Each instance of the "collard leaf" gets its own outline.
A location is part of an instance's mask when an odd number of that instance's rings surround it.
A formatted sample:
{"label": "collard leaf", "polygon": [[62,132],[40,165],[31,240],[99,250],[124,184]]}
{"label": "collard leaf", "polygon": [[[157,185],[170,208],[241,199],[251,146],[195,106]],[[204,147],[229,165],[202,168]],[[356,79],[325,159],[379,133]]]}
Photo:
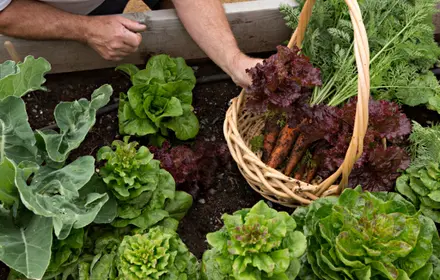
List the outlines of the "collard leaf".
{"label": "collard leaf", "polygon": [[103,181],[99,176],[95,174],[86,185],[84,188],[91,192],[98,193],[106,193],[109,197],[108,201],[104,204],[95,218],[93,222],[97,224],[105,224],[110,223],[116,218],[117,214],[117,206],[118,206],[116,198],[112,194],[107,191],[107,187]]}
{"label": "collard leaf", "polygon": [[51,70],[50,64],[42,57],[36,59],[32,56],[27,56],[23,62],[20,62],[14,66],[12,62],[6,62],[0,66],[0,100],[10,96],[22,97],[24,95],[29,92],[39,90],[45,90],[47,89],[41,85],[46,82],[44,75]]}
{"label": "collard leaf", "polygon": [[26,223],[22,227],[17,227],[10,217],[0,215],[1,226],[0,229],[0,260],[13,269],[32,279],[41,279],[48,267],[51,256],[51,250],[53,234],[52,233],[53,228],[52,223],[52,219],[41,216],[29,214],[21,221]]}
{"label": "collard leaf", "polygon": [[24,101],[20,98],[10,96],[5,99],[0,101],[0,162],[2,162],[5,156],[17,163],[27,160],[34,161],[36,160],[37,149],[35,145],[36,141],[34,134],[29,124]]}
{"label": "collard leaf", "polygon": [[79,146],[95,123],[96,119],[96,113],[98,109],[106,105],[109,101],[113,91],[112,87],[109,85],[105,85],[94,91],[91,101],[84,99],[72,102],[61,102],[55,109],[55,118],[61,133],[53,133],[53,132],[37,130],[37,132],[44,142],[47,153],[50,159],[56,162],[61,162],[65,161],[71,151],[79,147]]}
{"label": "collard leaf", "polygon": [[[98,193],[94,192],[93,186],[87,185],[91,178],[94,172],[94,161],[93,157],[88,156],[80,158],[72,163],[58,170],[54,170],[48,167],[42,167],[30,162],[24,162],[18,166],[16,178],[16,184],[19,191],[21,200],[26,207],[36,214],[45,217],[52,218],[55,232],[59,240],[68,236],[72,228],[81,228],[93,222],[96,217],[103,206],[109,199],[107,193]],[[30,185],[28,182],[29,176],[34,174]]]}
{"label": "collard leaf", "polygon": [[4,207],[4,208],[8,209],[14,206],[17,208],[20,201],[18,191],[15,184],[15,166],[8,158],[4,158],[3,163],[0,164],[0,177],[2,181],[0,188],[0,207]]}
{"label": "collard leaf", "polygon": [[12,74],[15,74],[19,71],[16,62],[15,62],[11,60],[8,60],[1,64],[0,65],[0,79],[2,79]]}

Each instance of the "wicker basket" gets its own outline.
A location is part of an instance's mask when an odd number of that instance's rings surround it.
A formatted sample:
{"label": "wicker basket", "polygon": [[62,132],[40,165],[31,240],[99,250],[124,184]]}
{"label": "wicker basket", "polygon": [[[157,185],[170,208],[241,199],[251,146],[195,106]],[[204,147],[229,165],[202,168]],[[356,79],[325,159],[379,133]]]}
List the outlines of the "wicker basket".
{"label": "wicker basket", "polygon": [[[265,120],[263,115],[257,115],[245,109],[246,94],[243,89],[239,97],[235,98],[227,112],[224,124],[224,133],[229,149],[241,172],[251,187],[265,198],[273,202],[289,207],[295,207],[309,204],[320,197],[339,194],[347,185],[349,175],[355,163],[362,154],[364,137],[366,133],[368,122],[368,105],[370,94],[370,79],[369,66],[370,60],[368,40],[360,9],[356,0],[344,0],[349,8],[354,31],[354,48],[358,72],[358,100],[353,135],[343,163],[335,173],[318,185],[309,184],[286,176],[279,171],[268,166],[261,161],[261,154],[254,154],[249,147],[250,140],[257,135],[261,135],[264,127]],[[289,43],[288,48],[296,45],[300,48],[316,0],[307,0],[301,13],[298,26]],[[333,184],[341,177],[339,185]]]}

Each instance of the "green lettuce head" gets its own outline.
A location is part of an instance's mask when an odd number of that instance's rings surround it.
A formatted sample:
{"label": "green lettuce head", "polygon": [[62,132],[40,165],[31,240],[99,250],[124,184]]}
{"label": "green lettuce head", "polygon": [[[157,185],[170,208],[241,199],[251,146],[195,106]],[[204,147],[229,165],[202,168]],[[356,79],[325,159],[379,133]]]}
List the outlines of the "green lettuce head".
{"label": "green lettuce head", "polygon": [[175,190],[175,182],[171,174],[160,167],[160,162],[154,159],[147,147],[142,146],[138,148],[138,142],[129,142],[129,137],[124,137],[124,141],[114,140],[112,147],[102,147],[98,152],[97,158],[101,161],[105,161],[105,165],[100,169],[100,174],[107,185],[116,197],[118,201],[117,218],[113,221],[112,225],[116,227],[121,228],[132,225],[144,230],[160,223],[164,226],[177,229],[178,221],[182,219],[191,206],[193,201],[192,196],[185,192]]}
{"label": "green lettuce head", "polygon": [[268,207],[262,200],[250,209],[244,209],[236,212],[232,215],[223,214],[224,227],[218,231],[207,235],[208,243],[212,248],[204,253],[202,268],[204,280],[221,280],[225,279],[250,280],[277,279],[290,280],[295,279],[299,272],[300,268],[299,258],[304,254],[306,247],[306,238],[300,231],[295,231],[296,221],[285,212],[279,212]]}
{"label": "green lettuce head", "polygon": [[169,130],[173,131],[178,139],[183,140],[193,139],[198,134],[199,128],[199,123],[197,118],[193,111],[192,102],[192,91],[196,83],[196,79],[191,67],[187,66],[183,58],[172,58],[167,55],[163,54],[152,57],[148,62],[145,69],[139,70],[135,65],[125,64],[115,68],[124,72],[130,76],[133,86],[128,90],[127,94],[122,93],[120,97],[119,114],[119,128],[121,134],[143,136],[149,135],[152,142],[160,146],[161,143],[168,134]]}
{"label": "green lettuce head", "polygon": [[195,280],[199,279],[199,265],[195,256],[190,253],[188,249],[175,232],[163,227],[155,227],[150,229],[147,233],[143,235],[125,236],[118,250],[118,265],[119,279],[132,280],[143,280],[147,279],[154,280]]}
{"label": "green lettuce head", "polygon": [[[439,239],[434,222],[430,219],[416,212],[412,204],[396,193],[373,193],[363,192],[360,187],[354,189],[346,189],[339,198],[334,197],[322,198],[314,202],[307,208],[298,208],[293,214],[298,223],[303,225],[307,237],[308,245],[307,259],[315,275],[315,279],[359,279],[419,280],[440,279],[440,269],[438,256],[439,250]],[[309,275],[304,275],[304,279],[311,279]]]}

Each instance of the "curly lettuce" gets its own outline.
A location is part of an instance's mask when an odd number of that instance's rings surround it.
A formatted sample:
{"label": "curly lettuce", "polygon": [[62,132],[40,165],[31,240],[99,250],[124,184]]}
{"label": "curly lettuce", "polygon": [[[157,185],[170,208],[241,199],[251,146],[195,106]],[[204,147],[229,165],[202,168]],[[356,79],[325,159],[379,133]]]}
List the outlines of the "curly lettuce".
{"label": "curly lettuce", "polygon": [[221,280],[225,279],[250,280],[279,279],[294,280],[300,271],[300,263],[299,259],[304,253],[306,249],[306,238],[301,232],[295,230],[297,225],[294,219],[285,212],[279,212],[268,207],[262,200],[250,209],[244,209],[236,212],[232,215],[225,214],[222,218],[225,225],[221,230],[207,235],[207,239],[211,248],[204,253],[202,263],[202,277],[206,280]]}
{"label": "curly lettuce", "polygon": [[[384,279],[395,280],[406,279],[419,280],[439,279],[440,275],[439,256],[439,237],[433,221],[417,212],[412,204],[396,193],[375,193],[363,192],[359,186],[356,190],[346,189],[339,198],[335,197],[322,198],[312,203],[308,208],[303,207],[296,209],[293,215],[303,228],[307,238],[308,247],[307,252],[307,261],[315,275],[315,279]],[[301,279],[311,279],[306,275]]]}
{"label": "curly lettuce", "polygon": [[192,102],[192,91],[196,83],[196,79],[191,68],[187,66],[184,59],[180,58],[172,58],[167,55],[158,55],[151,58],[146,65],[146,69],[140,70],[135,66],[125,64],[115,68],[124,72],[130,76],[133,86],[128,90],[127,94],[122,93],[120,97],[119,114],[119,125],[120,133],[124,135],[133,135],[142,136],[149,135],[158,142],[162,141],[164,137],[168,136],[169,130],[173,131],[178,139],[183,140],[193,139],[198,134],[199,128],[199,123],[197,118],[193,111]]}
{"label": "curly lettuce", "polygon": [[118,201],[118,210],[117,219],[111,224],[116,227],[125,227],[129,225],[133,225],[141,229],[147,229],[159,223],[172,223],[174,228],[177,228],[178,220],[182,219],[192,204],[192,196],[184,192],[175,190],[175,182],[171,174],[165,170],[160,168],[160,162],[153,159],[153,154],[144,146],[137,148],[138,142],[129,142],[129,137],[124,137],[124,141],[116,140],[112,143],[112,147],[102,147],[98,152],[97,159],[105,162],[104,166],[100,169],[100,174],[110,190],[113,192]]}
{"label": "curly lettuce", "polygon": [[163,227],[153,227],[145,234],[141,235],[125,236],[118,250],[118,255],[117,266],[120,279],[130,279],[134,280],[149,279],[155,280],[170,279],[195,280],[199,279],[199,263],[193,254],[192,254],[174,231]]}

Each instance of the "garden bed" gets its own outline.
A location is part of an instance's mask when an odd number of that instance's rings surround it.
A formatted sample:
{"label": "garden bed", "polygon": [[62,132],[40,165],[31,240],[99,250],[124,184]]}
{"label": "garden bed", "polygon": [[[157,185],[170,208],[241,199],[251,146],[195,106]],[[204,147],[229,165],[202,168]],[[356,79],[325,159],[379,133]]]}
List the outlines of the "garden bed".
{"label": "garden bed", "polygon": [[[232,159],[224,137],[224,119],[232,98],[238,96],[241,90],[211,62],[187,61],[197,77],[197,85],[190,69],[182,66],[180,57],[156,75],[154,65],[168,65],[160,59],[171,60],[164,55],[151,58],[144,73],[132,65],[97,70],[46,75],[45,91],[32,92],[20,98],[12,97],[4,100],[0,128],[4,128],[6,159],[1,162],[4,179],[11,178],[9,163],[14,169],[14,179],[4,181],[15,182],[18,191],[10,190],[7,183],[3,186],[6,208],[14,219],[4,219],[2,253],[8,252],[6,263],[23,273],[40,258],[34,258],[40,246],[52,255],[44,277],[61,277],[60,273],[91,274],[92,279],[134,274],[138,264],[128,258],[143,258],[140,266],[154,264],[161,256],[145,256],[144,252],[159,244],[167,250],[181,250],[176,261],[167,268],[166,274],[181,274],[193,280],[196,260],[180,242],[179,237],[202,263],[201,272],[207,280],[226,279],[211,273],[242,275],[251,271],[237,269],[235,261],[222,273],[216,265],[230,261],[231,256],[244,263],[243,255],[254,263],[251,273],[272,273],[294,279],[301,269],[300,278],[342,271],[320,261],[334,250],[333,246],[349,234],[366,233],[335,247],[343,253],[332,258],[343,258],[352,241],[380,251],[380,242],[371,242],[370,236],[407,244],[410,259],[402,254],[399,261],[388,259],[393,252],[378,256],[376,262],[403,269],[397,272],[415,279],[437,279],[440,275],[440,256],[436,246],[440,244],[435,227],[440,224],[440,168],[438,164],[440,156],[440,126],[427,129],[427,125],[440,123],[440,99],[436,77],[429,70],[435,59],[429,60],[429,65],[411,76],[409,83],[423,75],[431,81],[428,88],[409,84],[384,83],[391,88],[401,88],[370,102],[370,117],[363,157],[350,178],[350,187],[339,197],[322,198],[308,207],[301,207],[290,217],[293,210],[266,201],[250,187],[238,169],[236,161],[242,166],[240,159]],[[312,94],[309,87],[325,85],[325,80],[304,55],[279,45],[278,54],[250,71],[255,82],[247,91],[249,109],[261,115],[261,108],[265,109],[265,130],[258,129],[246,145],[254,152],[263,152],[262,162],[298,180],[318,182],[327,175],[308,178],[315,165],[328,174],[335,166],[322,164],[321,159],[341,159],[347,150],[343,143],[351,139],[354,99],[337,108],[332,106],[311,106],[305,98],[290,99],[294,103],[281,106],[280,95],[286,100],[300,92],[302,98]],[[291,149],[290,158],[299,158],[290,172],[282,161],[275,164],[265,160],[268,123],[277,131],[276,144],[290,141],[281,153],[271,153],[271,158],[284,158]],[[39,151],[27,162],[26,151],[17,155],[7,150],[16,136],[34,138]],[[35,135],[11,117],[25,109]],[[395,101],[410,105],[413,98],[423,97],[433,95],[416,107],[402,106],[403,115]],[[370,250],[359,258],[366,265],[365,276],[378,268],[370,265]],[[403,79],[401,75],[386,75],[399,67],[390,66],[380,77]],[[430,32],[423,37],[433,52],[437,49]],[[14,253],[20,250],[22,267],[14,267]],[[10,270],[0,263],[0,280],[5,280]],[[336,85],[342,85],[356,93],[356,85],[339,81]],[[359,271],[349,267],[343,272],[358,276]],[[261,267],[263,255],[273,266]],[[286,13],[293,26],[295,10]],[[235,139],[244,137],[246,131],[235,125],[240,134]],[[260,245],[269,240],[267,236],[280,240],[267,243],[268,248]],[[292,137],[284,138],[281,129],[292,132]],[[276,87],[267,82],[272,75],[278,83]],[[331,230],[338,238],[322,238]],[[137,249],[138,257],[131,253],[136,244],[143,244]],[[135,149],[136,141],[150,149]],[[416,260],[421,267],[406,269]],[[20,160],[18,165],[8,159],[10,155]],[[59,135],[47,130],[59,126]],[[124,138],[118,134],[148,136]],[[84,181],[90,172],[100,175]],[[162,146],[162,140],[170,141],[172,149],[166,144]],[[335,264],[344,268],[345,263],[335,260]],[[309,53],[314,60],[324,57]],[[96,69],[82,64],[79,69]],[[381,70],[372,63],[372,72]],[[301,186],[294,190],[295,195],[302,191]],[[33,273],[39,279],[43,271]],[[333,89],[332,85],[316,89]],[[416,164],[408,168],[411,158]],[[12,133],[6,129],[11,127],[17,128]],[[333,68],[322,68],[330,74]],[[345,61],[350,69],[355,64]],[[327,65],[316,60],[314,65]],[[407,61],[399,61],[408,69]],[[295,111],[282,109],[294,106]],[[326,77],[346,77],[341,74]],[[281,67],[271,68],[272,62]],[[303,194],[313,197],[316,192]],[[304,53],[310,51],[305,43]],[[434,69],[438,79],[440,70]],[[419,253],[426,246],[426,254]],[[85,98],[76,103],[65,103]],[[259,53],[262,58],[271,55]],[[415,211],[421,206],[421,215]],[[56,143],[58,135],[63,139]]]}
{"label": "garden bed", "polygon": [[[222,225],[220,218],[223,213],[231,213],[240,209],[252,206],[262,198],[249,187],[231,158],[224,166],[218,169],[214,179],[209,186],[191,184],[177,187],[192,194],[194,199],[193,206],[180,224],[179,233],[183,240],[194,254],[200,258],[207,247],[206,234],[219,229]],[[71,101],[83,98],[90,98],[90,94],[101,85],[107,83],[111,84],[114,90],[110,105],[116,102],[120,92],[126,92],[130,86],[130,80],[121,73],[109,68],[96,71],[89,71],[48,75],[46,84],[48,92],[34,92],[24,97],[29,115],[29,121],[33,129],[41,128],[53,124],[54,120],[53,113],[55,106],[61,101]],[[194,91],[194,107],[201,124],[201,128],[197,140],[210,143],[224,144],[223,127],[224,116],[227,109],[229,100],[238,95],[241,91],[231,80],[197,85]],[[95,156],[100,147],[110,145],[113,140],[120,138],[118,134],[117,109],[107,114],[97,117],[96,124],[88,134],[86,140],[71,154],[70,159],[74,159],[80,156],[89,155]],[[210,63],[198,64],[197,76],[202,76],[220,74],[219,70]],[[0,270],[0,280],[6,279],[7,275],[2,273],[7,268]]]}
{"label": "garden bed", "polygon": [[[250,188],[240,173],[234,161],[230,157],[225,165],[219,168],[212,182],[207,186],[195,183],[178,185],[177,188],[188,192],[194,197],[194,203],[188,213],[180,223],[178,232],[191,251],[199,258],[207,248],[206,234],[218,230],[222,225],[221,216],[225,213],[231,213],[239,209],[252,207],[255,203],[263,198]],[[33,129],[43,128],[54,123],[53,110],[60,101],[71,101],[83,98],[89,98],[91,93],[102,84],[109,83],[115,89],[110,104],[116,104],[120,92],[126,92],[131,85],[129,79],[124,75],[111,69],[102,69],[97,71],[88,71],[48,75],[46,84],[48,91],[31,93],[24,97],[27,107],[30,123]],[[224,116],[227,109],[229,101],[240,93],[240,89],[230,80],[215,82],[197,85],[194,90],[194,107],[201,124],[201,128],[197,137],[198,141],[214,144],[224,144],[223,127]],[[90,155],[95,156],[100,147],[108,145],[115,139],[120,139],[118,132],[117,109],[98,117],[95,125],[88,134],[86,140],[70,156],[71,161],[79,156]],[[421,124],[436,123],[440,121],[440,115],[423,107],[405,107],[404,110],[410,119],[415,120]],[[203,63],[195,66],[197,77],[220,74],[220,70],[211,63]],[[9,269],[2,264],[0,271],[0,280],[6,279]],[[277,205],[273,205],[277,210],[292,211]],[[138,139],[142,144],[142,139]]]}

